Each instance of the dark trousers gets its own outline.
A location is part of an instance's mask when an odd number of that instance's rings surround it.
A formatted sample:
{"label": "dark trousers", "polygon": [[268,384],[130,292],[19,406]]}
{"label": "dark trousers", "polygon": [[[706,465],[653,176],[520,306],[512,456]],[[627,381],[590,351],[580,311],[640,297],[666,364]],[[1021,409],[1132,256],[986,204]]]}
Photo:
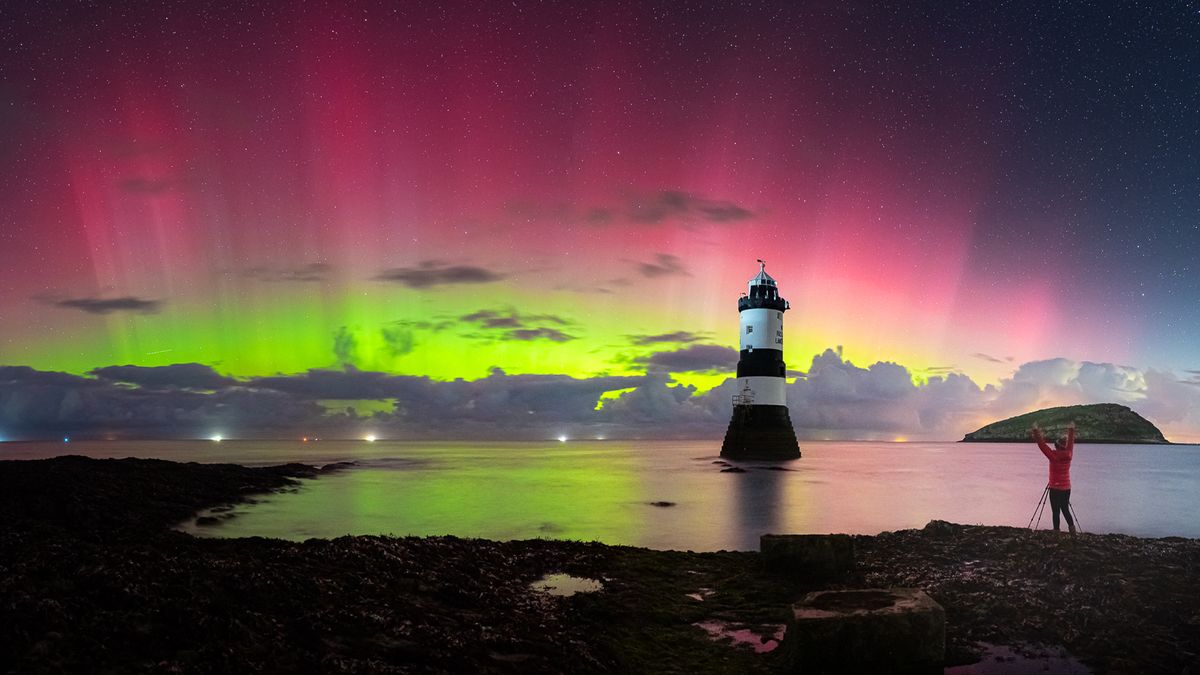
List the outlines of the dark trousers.
{"label": "dark trousers", "polygon": [[1060,512],[1065,519],[1070,529],[1074,530],[1074,523],[1069,509],[1070,489],[1064,490],[1049,488],[1049,499],[1052,510],[1052,524],[1054,530],[1059,530],[1060,526]]}

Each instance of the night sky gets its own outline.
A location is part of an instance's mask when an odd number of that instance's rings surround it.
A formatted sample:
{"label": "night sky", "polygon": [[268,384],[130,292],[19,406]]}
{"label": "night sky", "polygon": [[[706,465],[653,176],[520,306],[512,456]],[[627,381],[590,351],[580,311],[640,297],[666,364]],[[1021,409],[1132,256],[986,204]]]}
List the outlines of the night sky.
{"label": "night sky", "polygon": [[890,9],[855,3],[395,3],[381,2],[4,3],[0,18],[0,439],[57,436],[293,436],[310,433],[539,438],[719,434],[728,420],[737,328],[736,299],[762,257],[793,307],[786,319],[790,406],[800,437],[955,438],[987,421],[1050,404],[1114,401],[1130,404],[1177,440],[1200,440],[1200,13],[1195,3],[906,3]]}

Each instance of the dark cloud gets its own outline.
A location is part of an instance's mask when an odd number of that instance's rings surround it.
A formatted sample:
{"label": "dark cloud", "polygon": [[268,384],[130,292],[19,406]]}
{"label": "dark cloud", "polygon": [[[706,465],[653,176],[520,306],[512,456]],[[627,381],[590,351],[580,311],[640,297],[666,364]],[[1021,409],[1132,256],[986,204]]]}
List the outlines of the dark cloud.
{"label": "dark cloud", "polygon": [[[545,314],[523,315],[511,308],[502,311],[480,310],[460,317],[460,321],[474,324],[480,328],[487,330],[501,331],[499,336],[510,340],[530,341],[543,339],[558,342],[566,342],[577,338],[559,329],[538,324],[554,324],[558,326],[569,326],[571,322],[557,315]],[[476,337],[491,339],[498,336],[493,334],[484,333]]]}
{"label": "dark cloud", "polygon": [[50,300],[51,304],[61,307],[80,310],[91,314],[104,315],[120,312],[132,312],[144,314],[155,314],[159,312],[163,304],[161,300],[152,300],[139,298],[131,296],[125,296],[116,298],[73,298]]}
{"label": "dark cloud", "polygon": [[505,279],[504,275],[481,267],[464,265],[447,265],[439,261],[422,261],[418,266],[385,269],[375,276],[375,280],[398,283],[412,289],[425,289],[442,285],[473,284],[491,283]]}
{"label": "dark cloud", "polygon": [[677,332],[653,335],[634,335],[628,336],[633,344],[641,346],[664,343],[690,343],[705,339],[705,337],[701,335],[685,331],[675,331]]}
{"label": "dark cloud", "polygon": [[83,388],[104,386],[104,384],[95,380],[57,371],[40,371],[27,366],[0,366],[0,385],[5,385],[13,387],[64,387]]}
{"label": "dark cloud", "polygon": [[323,369],[311,369],[303,373],[291,375],[282,375],[254,378],[246,381],[244,386],[254,389],[266,389],[288,394],[308,400],[332,399],[337,400],[366,400],[411,399],[433,398],[433,383],[428,377],[393,375],[370,371],[362,371],[349,367],[341,370]]}
{"label": "dark cloud", "polygon": [[523,341],[528,341],[544,339],[556,342],[564,342],[576,339],[575,337],[553,328],[539,327],[540,328],[522,329],[517,329],[508,332],[507,336],[511,339]]}
{"label": "dark cloud", "polygon": [[523,315],[514,309],[510,308],[501,311],[487,310],[481,310],[459,317],[461,321],[474,323],[486,328],[513,328],[526,327],[532,324],[545,323],[550,323],[562,326],[571,325],[571,321],[559,316],[550,314],[541,314]]}
{"label": "dark cloud", "polygon": [[642,224],[658,224],[669,220],[704,221],[715,223],[727,223],[754,218],[754,213],[744,207],[728,202],[711,200],[681,191],[664,190],[652,195],[640,196],[631,199],[627,207],[629,218],[632,222]]}
{"label": "dark cloud", "polygon": [[641,262],[636,264],[639,272],[644,276],[650,278],[655,278],[665,276],[690,276],[686,269],[684,268],[682,260],[676,256],[663,253],[656,254],[656,260],[652,263]]}
{"label": "dark cloud", "polygon": [[353,364],[357,358],[357,340],[346,326],[341,326],[334,335],[333,350],[336,359],[339,364],[346,365]]}
{"label": "dark cloud", "polygon": [[1010,363],[1014,360],[1013,357],[1007,357],[1003,359],[999,358],[983,353],[978,353],[978,352],[971,355],[976,358],[990,362],[1000,364],[1005,364]]}
{"label": "dark cloud", "polygon": [[716,345],[700,344],[673,351],[658,352],[635,359],[633,362],[641,364],[652,370],[671,372],[733,372],[739,357],[738,351],[729,347]]}
{"label": "dark cloud", "polygon": [[415,347],[415,337],[413,331],[403,326],[392,326],[381,328],[381,336],[389,355],[393,357],[398,357],[406,355],[412,352]]}
{"label": "dark cloud", "polygon": [[481,327],[488,328],[513,328],[520,327],[524,325],[520,318],[514,312],[507,314],[502,314],[489,310],[480,310],[460,317],[460,321],[478,323]]}
{"label": "dark cloud", "polygon": [[217,373],[211,366],[195,363],[150,367],[130,365],[104,367],[93,370],[89,373],[104,380],[137,385],[144,388],[176,388],[183,389],[216,390],[237,384],[237,380]]}
{"label": "dark cloud", "polygon": [[255,267],[246,270],[245,275],[256,280],[271,282],[321,282],[326,280],[332,268],[328,263],[310,263],[299,267],[283,268]]}

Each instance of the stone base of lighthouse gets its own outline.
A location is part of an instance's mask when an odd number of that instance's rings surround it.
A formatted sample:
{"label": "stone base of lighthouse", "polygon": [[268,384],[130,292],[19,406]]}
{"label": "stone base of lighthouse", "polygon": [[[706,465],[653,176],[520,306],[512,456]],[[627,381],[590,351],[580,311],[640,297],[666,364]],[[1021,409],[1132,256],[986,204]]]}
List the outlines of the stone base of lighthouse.
{"label": "stone base of lighthouse", "polygon": [[721,457],[744,460],[780,460],[801,458],[801,454],[786,406],[766,405],[736,405],[722,445]]}

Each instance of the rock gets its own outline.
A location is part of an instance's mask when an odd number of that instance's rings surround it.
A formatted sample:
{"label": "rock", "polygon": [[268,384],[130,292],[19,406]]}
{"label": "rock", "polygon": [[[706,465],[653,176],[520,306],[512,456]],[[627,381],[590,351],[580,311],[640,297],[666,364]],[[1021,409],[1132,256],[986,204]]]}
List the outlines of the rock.
{"label": "rock", "polygon": [[813,592],[792,607],[792,620],[785,634],[784,650],[791,663],[791,672],[816,673],[903,672],[940,672],[945,656],[945,613],[942,607],[920,589],[903,588]]}
{"label": "rock", "polygon": [[760,549],[764,566],[769,570],[802,581],[822,580],[840,577],[849,572],[854,566],[855,554],[854,540],[850,535],[842,534],[817,535],[781,534],[765,534],[760,537]]}
{"label": "rock", "polygon": [[357,466],[359,462],[351,461],[340,461],[321,466],[318,470],[318,472],[323,474],[328,473],[332,473],[353,468]]}
{"label": "rock", "polygon": [[924,535],[934,538],[946,538],[954,536],[961,527],[942,520],[931,520],[922,530]]}

